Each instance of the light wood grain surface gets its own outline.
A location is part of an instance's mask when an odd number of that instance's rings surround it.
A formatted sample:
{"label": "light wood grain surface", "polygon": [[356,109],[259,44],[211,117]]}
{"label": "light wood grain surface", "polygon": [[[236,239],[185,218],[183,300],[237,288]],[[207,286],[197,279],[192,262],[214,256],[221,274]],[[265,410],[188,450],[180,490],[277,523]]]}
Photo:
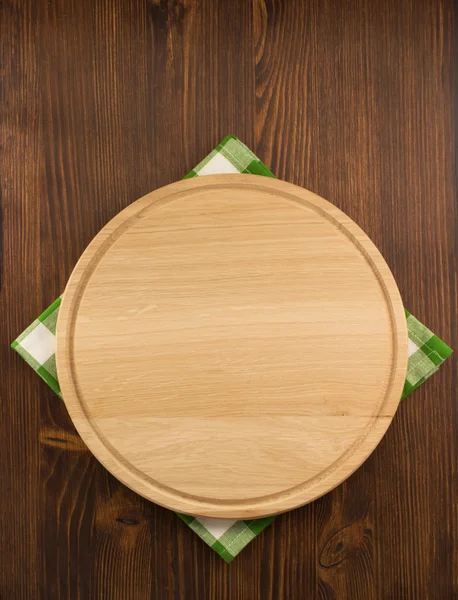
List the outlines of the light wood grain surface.
{"label": "light wood grain surface", "polygon": [[63,291],[76,262],[93,237],[119,211],[152,190],[182,178],[228,133],[237,134],[279,177],[314,191],[346,212],[374,240],[394,274],[406,307],[456,350],[458,342],[455,140],[457,71],[455,2],[451,0],[231,0],[167,1],[146,0],[6,0],[0,4],[1,81],[0,363],[0,596],[9,600],[51,599],[170,600],[449,600],[458,596],[458,520],[456,482],[458,448],[457,353],[431,378],[401,404],[391,425],[375,452],[345,483],[313,503],[281,515],[228,566],[170,511],[140,497],[109,474],[84,446],[64,406],[8,344]]}
{"label": "light wood grain surface", "polygon": [[388,427],[401,397],[407,363],[407,331],[403,306],[395,281],[381,255],[361,229],[337,208],[307,190],[279,180],[249,175],[223,175],[183,180],[151,193],[122,211],[94,239],[75,268],[66,287],[57,325],[57,368],[63,396],[77,430],[98,459],[119,479],[147,498],[181,512],[224,518],[253,518],[285,511],[312,501],[336,486],[366,459]]}

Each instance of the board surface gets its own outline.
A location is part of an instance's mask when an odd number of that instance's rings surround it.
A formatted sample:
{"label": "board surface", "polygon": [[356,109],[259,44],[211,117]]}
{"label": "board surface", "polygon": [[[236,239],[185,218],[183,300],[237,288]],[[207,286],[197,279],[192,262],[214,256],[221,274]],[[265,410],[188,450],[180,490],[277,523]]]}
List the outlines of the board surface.
{"label": "board surface", "polygon": [[407,363],[407,333],[402,303],[393,277],[377,249],[353,221],[328,202],[306,190],[282,181],[249,175],[226,175],[188,179],[154,191],[122,211],[95,237],[79,261],[66,288],[57,328],[57,367],[64,399],[75,426],[92,452],[121,481],[152,501],[182,512],[217,517],[255,517],[284,511],[314,500],[346,479],[371,453],[390,424],[401,395]]}

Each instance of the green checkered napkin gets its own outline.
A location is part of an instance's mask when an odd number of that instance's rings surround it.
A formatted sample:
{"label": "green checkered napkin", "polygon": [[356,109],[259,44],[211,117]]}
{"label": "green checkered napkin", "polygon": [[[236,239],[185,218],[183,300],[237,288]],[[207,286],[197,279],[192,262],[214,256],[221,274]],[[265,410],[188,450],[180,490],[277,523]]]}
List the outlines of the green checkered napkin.
{"label": "green checkered napkin", "polygon": [[[59,397],[61,396],[56,369],[55,353],[56,343],[55,338],[56,324],[61,298],[59,298],[13,342],[12,346],[33,369],[40,375]],[[248,521],[195,517],[176,513],[179,517],[225,560],[229,562],[253,539],[273,521],[274,517],[270,517]],[[410,314],[406,311],[408,330],[408,368],[402,398],[406,397],[436,371],[444,360],[451,355],[452,350],[442,341]],[[198,165],[185,178],[206,175],[228,173],[246,173],[274,177],[267,167],[240,141],[234,136],[228,136]]]}

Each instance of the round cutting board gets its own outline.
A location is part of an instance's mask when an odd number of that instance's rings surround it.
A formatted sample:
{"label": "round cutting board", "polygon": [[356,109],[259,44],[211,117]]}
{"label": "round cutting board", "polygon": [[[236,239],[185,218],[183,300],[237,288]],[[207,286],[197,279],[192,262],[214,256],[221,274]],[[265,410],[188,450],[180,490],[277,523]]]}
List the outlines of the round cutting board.
{"label": "round cutting board", "polygon": [[95,237],[79,261],[66,288],[57,326],[57,367],[64,400],[76,427],[92,452],[117,478],[148,499],[181,512],[221,518],[250,518],[281,512],[314,500],[347,478],[371,453],[389,426],[401,396],[407,366],[407,331],[402,302],[392,274],[375,246],[353,221],[334,206],[310,192],[283,181],[251,175],[224,175],[188,179],[152,192],[122,211]]}

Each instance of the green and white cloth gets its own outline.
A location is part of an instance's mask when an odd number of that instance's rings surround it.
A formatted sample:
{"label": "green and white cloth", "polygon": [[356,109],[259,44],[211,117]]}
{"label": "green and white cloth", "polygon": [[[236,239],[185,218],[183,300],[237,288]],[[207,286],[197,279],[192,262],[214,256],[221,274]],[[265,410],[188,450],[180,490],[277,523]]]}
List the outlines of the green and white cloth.
{"label": "green and white cloth", "polygon": [[[56,345],[56,325],[61,299],[60,297],[44,311],[12,344],[12,348],[40,375],[59,397],[62,397],[57,376],[55,355]],[[253,539],[273,521],[274,517],[268,517],[249,521],[195,517],[176,513],[179,517],[225,560],[229,562]],[[444,360],[451,355],[452,351],[446,344],[406,311],[408,330],[408,350],[409,356],[407,373],[402,398],[406,397],[436,371]],[[267,167],[241,142],[234,136],[228,136],[200,163],[185,178],[215,174],[232,173],[246,173],[274,177]]]}

